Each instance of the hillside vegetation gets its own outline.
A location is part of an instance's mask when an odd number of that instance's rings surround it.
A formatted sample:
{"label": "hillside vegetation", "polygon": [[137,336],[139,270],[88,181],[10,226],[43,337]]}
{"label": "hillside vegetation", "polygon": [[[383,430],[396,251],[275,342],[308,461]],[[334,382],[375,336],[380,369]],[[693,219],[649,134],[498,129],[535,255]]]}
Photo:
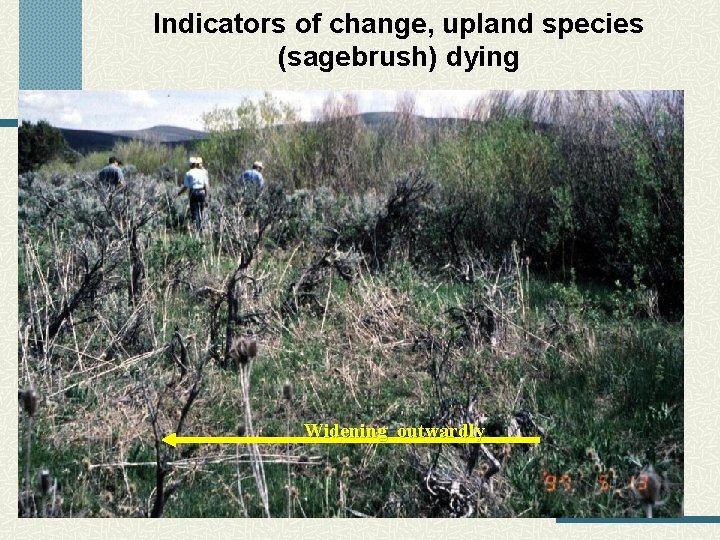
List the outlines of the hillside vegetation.
{"label": "hillside vegetation", "polygon": [[[300,123],[291,108],[270,98],[206,114],[209,137],[196,147],[209,169],[212,188],[204,230],[195,231],[172,171],[181,151],[137,142],[119,145],[115,153],[135,168],[123,189],[101,186],[79,161],[73,170],[47,168],[19,176],[19,433],[19,514],[28,516],[311,517],[476,517],[642,516],[646,509],[635,481],[652,466],[663,481],[653,516],[679,516],[683,494],[683,106],[681,93],[608,95],[579,93],[528,93],[521,100],[503,92],[477,101],[464,123],[418,123],[412,96],[401,96],[393,120],[371,130],[359,121],[353,96],[329,99],[316,124]],[[401,427],[458,426],[467,421],[483,426],[493,435],[541,435],[540,446],[456,445],[167,446],[164,435],[305,435],[304,423]],[[264,160],[267,187],[259,192],[234,180],[253,160]]]}

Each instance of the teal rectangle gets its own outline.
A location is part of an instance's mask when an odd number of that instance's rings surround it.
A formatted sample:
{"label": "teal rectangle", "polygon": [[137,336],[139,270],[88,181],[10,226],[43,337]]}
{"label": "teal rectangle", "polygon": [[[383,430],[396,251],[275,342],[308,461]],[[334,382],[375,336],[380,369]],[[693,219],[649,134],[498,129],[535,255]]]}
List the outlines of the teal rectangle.
{"label": "teal rectangle", "polygon": [[21,90],[82,90],[82,0],[19,0],[19,85]]}
{"label": "teal rectangle", "polygon": [[0,118],[0,128],[18,128],[18,119],[6,118]]}

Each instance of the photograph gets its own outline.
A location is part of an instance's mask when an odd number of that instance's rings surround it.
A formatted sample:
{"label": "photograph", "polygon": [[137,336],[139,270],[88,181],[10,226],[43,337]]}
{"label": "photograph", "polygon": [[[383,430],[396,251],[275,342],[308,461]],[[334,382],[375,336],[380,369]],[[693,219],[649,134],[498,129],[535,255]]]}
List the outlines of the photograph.
{"label": "photograph", "polygon": [[18,402],[18,518],[679,518],[684,516],[684,92],[680,90],[366,90],[320,91],[20,90],[18,100],[17,302]]}

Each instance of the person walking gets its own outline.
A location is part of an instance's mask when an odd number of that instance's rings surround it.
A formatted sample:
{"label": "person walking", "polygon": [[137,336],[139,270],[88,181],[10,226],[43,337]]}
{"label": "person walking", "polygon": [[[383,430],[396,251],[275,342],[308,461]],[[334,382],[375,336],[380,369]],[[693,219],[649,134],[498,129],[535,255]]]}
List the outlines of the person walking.
{"label": "person walking", "polygon": [[201,229],[203,225],[203,215],[206,201],[209,194],[209,179],[207,171],[203,167],[202,157],[189,157],[189,163],[190,167],[185,176],[182,189],[179,191],[178,196],[182,195],[185,191],[189,191],[189,199],[191,215],[197,229]]}
{"label": "person walking", "polygon": [[98,174],[98,179],[101,184],[112,187],[122,187],[124,184],[124,175],[121,167],[122,163],[116,156],[111,156],[108,161],[108,165],[103,168]]}
{"label": "person walking", "polygon": [[252,166],[252,168],[247,170],[243,173],[241,177],[245,184],[255,184],[258,188],[262,188],[265,182],[262,173],[263,167],[263,163],[259,161],[255,161]]}

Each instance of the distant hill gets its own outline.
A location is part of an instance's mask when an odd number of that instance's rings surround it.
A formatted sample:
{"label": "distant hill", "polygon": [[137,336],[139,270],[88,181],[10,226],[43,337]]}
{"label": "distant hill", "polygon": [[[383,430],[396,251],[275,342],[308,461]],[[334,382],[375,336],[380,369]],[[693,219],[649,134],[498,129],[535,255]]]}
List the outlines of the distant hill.
{"label": "distant hill", "polygon": [[[137,140],[170,145],[182,145],[189,148],[197,141],[205,139],[209,136],[207,132],[169,125],[160,125],[138,130],[97,131],[60,128],[71,148],[76,151],[83,153],[95,151],[105,152],[111,150],[116,143]],[[396,121],[398,112],[369,112],[358,115],[368,129],[377,130]],[[417,122],[421,127],[434,128],[447,128],[461,126],[473,121],[462,118],[432,118],[416,115]],[[535,122],[535,129],[547,129],[548,125]],[[309,125],[317,122],[308,122]],[[282,130],[282,125],[277,127]]]}
{"label": "distant hill", "polygon": [[170,143],[185,143],[190,141],[206,139],[208,136],[207,132],[167,125],[158,125],[146,129],[138,130],[125,130],[109,132],[113,135],[149,141],[149,142]]}
{"label": "distant hill", "polygon": [[59,128],[71,148],[76,151],[82,153],[87,153],[95,151],[110,151],[116,142],[126,142],[131,140],[131,138],[98,131],[82,130]]}
{"label": "distant hill", "polygon": [[[394,123],[398,115],[396,112],[369,112],[360,114],[359,116],[367,127],[371,129],[377,129],[385,125]],[[468,119],[447,117],[441,118],[426,117],[415,115],[416,120],[420,126],[435,127],[447,127],[461,125],[470,121]]]}
{"label": "distant hill", "polygon": [[173,146],[178,145],[189,146],[198,140],[207,138],[208,134],[204,132],[175,126],[160,125],[145,129],[139,130],[97,131],[60,128],[65,138],[72,149],[82,153],[87,153],[95,151],[104,152],[110,151],[116,143],[127,142],[133,140],[140,140],[165,144]]}

